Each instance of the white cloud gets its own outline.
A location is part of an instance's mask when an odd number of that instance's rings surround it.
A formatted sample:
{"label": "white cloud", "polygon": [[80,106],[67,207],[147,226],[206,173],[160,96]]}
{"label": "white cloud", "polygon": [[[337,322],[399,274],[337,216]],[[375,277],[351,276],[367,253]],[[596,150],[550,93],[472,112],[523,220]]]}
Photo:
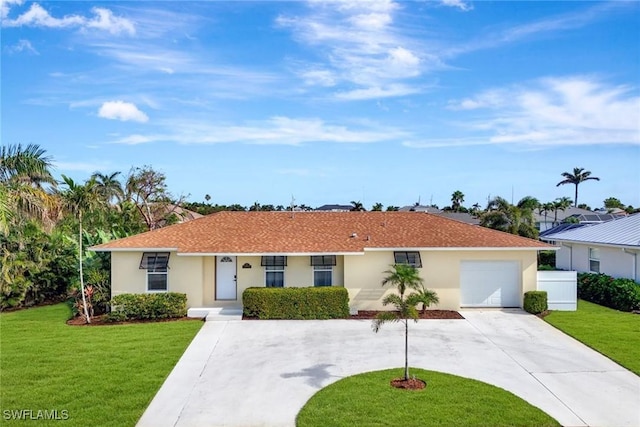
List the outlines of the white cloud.
{"label": "white cloud", "polygon": [[139,110],[135,104],[117,100],[119,101],[109,101],[103,103],[98,112],[98,116],[103,118],[116,120],[127,121],[148,122],[148,116],[143,112]]}
{"label": "white cloud", "polygon": [[[379,88],[406,86],[410,85],[409,79],[418,77],[430,67],[440,66],[439,61],[421,47],[419,42],[403,34],[402,29],[394,24],[394,14],[401,9],[400,4],[389,0],[381,1],[344,1],[325,2],[310,1],[310,14],[297,16],[279,16],[275,21],[280,27],[290,29],[295,39],[313,49],[327,61],[321,66],[300,66],[297,74],[307,85],[336,86],[335,97],[339,99],[367,99],[367,94],[371,94],[370,98],[377,98],[383,90],[385,96],[400,96],[421,91],[418,86],[409,90],[385,90]],[[321,68],[321,74],[314,71]]]}
{"label": "white cloud", "polygon": [[372,99],[386,98],[410,95],[420,92],[421,88],[400,84],[394,84],[386,87],[371,87],[360,89],[351,90],[351,91],[338,92],[334,95],[337,99],[350,101]]}
{"label": "white cloud", "polygon": [[12,5],[20,5],[24,3],[24,0],[1,0],[0,3],[0,19],[5,20],[8,16]]}
{"label": "white cloud", "polygon": [[383,128],[373,125],[362,124],[348,126],[341,124],[331,124],[317,118],[292,118],[280,116],[276,116],[262,121],[258,121],[237,125],[212,124],[205,120],[175,120],[163,123],[166,132],[162,133],[145,135],[136,134],[117,139],[112,142],[131,145],[164,141],[187,144],[248,143],[252,144],[295,145],[318,142],[349,143],[370,143],[408,138],[408,133],[392,128]]}
{"label": "white cloud", "polygon": [[[457,139],[448,140],[450,145],[503,144],[526,144],[538,147],[564,145],[623,144],[640,144],[640,123],[638,119],[640,100],[638,89],[625,86],[613,86],[583,75],[562,78],[545,78],[522,85],[517,85],[490,90],[460,101],[450,101],[449,107],[461,114],[474,114],[458,125],[463,129],[476,133],[485,133],[484,137],[471,140],[466,143],[459,144]],[[434,141],[408,142],[407,146],[422,146],[447,145],[447,140]]]}
{"label": "white cloud", "polygon": [[469,11],[473,9],[473,6],[467,2],[466,2],[462,0],[440,0],[443,5],[457,8],[463,11]]}
{"label": "white cloud", "polygon": [[15,45],[9,46],[5,49],[10,53],[15,53],[28,52],[39,56],[39,53],[32,45],[29,40],[24,39],[20,39]]}
{"label": "white cloud", "polygon": [[[61,18],[52,17],[39,3],[33,3],[28,10],[14,19],[7,19],[9,11],[8,7],[3,5],[2,11],[3,17],[2,25],[6,27],[16,27],[27,26],[53,28],[60,28],[77,27],[83,29],[96,29],[106,31],[112,34],[116,34],[125,33],[131,35],[135,34],[135,26],[131,21],[125,18],[114,16],[110,10],[96,7],[91,10],[96,15],[92,18],[76,15],[67,15]],[[14,0],[14,4],[21,4],[16,2]]]}

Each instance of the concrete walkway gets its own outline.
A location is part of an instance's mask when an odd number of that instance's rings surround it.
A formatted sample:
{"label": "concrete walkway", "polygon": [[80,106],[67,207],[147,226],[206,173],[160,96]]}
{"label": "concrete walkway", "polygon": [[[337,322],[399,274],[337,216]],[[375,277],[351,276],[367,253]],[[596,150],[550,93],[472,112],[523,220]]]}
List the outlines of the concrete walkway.
{"label": "concrete walkway", "polygon": [[[401,366],[404,358],[402,325],[386,324],[378,334],[372,333],[369,320],[334,320],[325,321],[210,321],[205,324],[167,379],[138,423],[140,427],[190,426],[294,426],[297,413],[310,397],[320,389],[344,377],[358,373]],[[410,325],[410,365],[476,379],[501,387],[521,397],[554,417],[564,426],[640,426],[640,378],[537,318],[518,310],[492,311],[467,310],[461,313],[467,320],[426,320]]]}

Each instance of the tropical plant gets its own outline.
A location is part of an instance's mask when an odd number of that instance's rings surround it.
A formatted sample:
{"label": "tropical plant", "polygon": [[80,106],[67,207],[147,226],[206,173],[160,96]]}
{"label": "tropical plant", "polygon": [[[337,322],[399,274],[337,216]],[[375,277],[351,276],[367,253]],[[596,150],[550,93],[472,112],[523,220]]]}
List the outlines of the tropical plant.
{"label": "tropical plant", "polygon": [[414,294],[416,295],[415,299],[418,304],[422,304],[421,312],[424,314],[426,313],[426,310],[430,305],[439,303],[439,298],[436,292],[425,287],[424,284],[420,284],[418,291]]}
{"label": "tropical plant", "polygon": [[409,380],[408,349],[408,325],[410,318],[417,323],[419,317],[415,306],[420,302],[418,293],[421,289],[423,282],[417,269],[410,265],[404,264],[394,264],[391,269],[384,272],[385,276],[382,282],[382,286],[391,285],[395,286],[397,293],[390,294],[385,297],[382,302],[383,306],[392,305],[396,311],[385,311],[378,314],[372,323],[372,329],[377,333],[383,324],[389,322],[400,322],[404,324],[405,330],[405,355],[404,380]]}
{"label": "tropical plant", "polygon": [[563,198],[558,198],[552,202],[552,206],[554,213],[554,225],[558,225],[557,215],[559,210],[563,211],[563,212],[567,209],[572,206],[572,201],[570,198],[566,197],[561,197]]}
{"label": "tropical plant", "polygon": [[396,206],[390,205],[386,207],[386,211],[392,212],[393,211],[399,211],[399,206]]}
{"label": "tropical plant", "polygon": [[383,204],[378,202],[373,205],[371,210],[374,211],[382,211],[383,209]]}
{"label": "tropical plant", "polygon": [[461,210],[462,204],[464,201],[464,195],[461,191],[457,190],[453,193],[452,192],[451,200],[452,204],[451,205],[451,210],[457,212]]}
{"label": "tropical plant", "polygon": [[75,216],[78,221],[78,250],[79,268],[80,290],[82,297],[84,315],[87,323],[91,323],[89,308],[87,304],[86,293],[83,274],[83,246],[82,242],[83,238],[83,213],[91,210],[103,203],[95,177],[90,178],[85,184],[77,184],[72,178],[62,175],[63,180],[60,184],[67,187],[59,192],[64,208]]}
{"label": "tropical plant", "polygon": [[617,209],[615,208],[622,209],[626,209],[626,206],[618,199],[614,197],[609,197],[603,201],[604,207],[608,209]]}
{"label": "tropical plant", "polygon": [[523,198],[515,205],[513,205],[503,198],[498,196],[489,201],[486,212],[480,216],[480,225],[486,227],[530,238],[538,238],[538,231],[535,225],[534,211],[539,205],[538,199],[528,196]]}
{"label": "tropical plant", "polygon": [[99,172],[95,172],[92,176],[96,181],[96,190],[105,203],[112,205],[124,201],[124,190],[122,184],[117,177],[122,173],[120,172],[114,172],[110,174],[103,174]]}
{"label": "tropical plant", "polygon": [[553,202],[546,202],[548,203],[543,203],[539,204],[538,208],[539,214],[544,216],[544,219],[546,223],[549,212],[554,211],[554,207]]}
{"label": "tropical plant", "polygon": [[578,186],[583,182],[589,180],[595,180],[599,181],[601,178],[591,176],[591,171],[585,171],[584,168],[577,168],[577,167],[573,169],[573,173],[565,172],[561,174],[565,179],[559,182],[556,186],[567,184],[571,184],[575,185],[574,206],[577,206],[578,202]]}
{"label": "tropical plant", "polygon": [[15,221],[22,221],[32,219],[36,219],[48,227],[52,225],[51,216],[55,209],[55,201],[45,190],[45,185],[56,186],[50,171],[51,165],[51,158],[47,156],[45,150],[34,144],[30,144],[25,147],[19,144],[0,147],[0,232],[7,233],[9,225],[15,225]]}
{"label": "tropical plant", "polygon": [[366,210],[363,205],[360,201],[353,201],[349,202],[354,206],[351,209],[351,211],[366,211]]}

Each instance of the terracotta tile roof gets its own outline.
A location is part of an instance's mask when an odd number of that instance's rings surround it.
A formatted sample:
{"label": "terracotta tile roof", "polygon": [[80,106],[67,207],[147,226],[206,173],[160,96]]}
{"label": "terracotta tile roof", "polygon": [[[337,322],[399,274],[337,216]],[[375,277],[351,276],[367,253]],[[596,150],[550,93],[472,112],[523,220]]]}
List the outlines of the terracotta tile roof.
{"label": "terracotta tile roof", "polygon": [[194,220],[129,237],[93,247],[99,251],[164,248],[175,249],[181,253],[245,253],[249,254],[274,253],[288,254],[301,253],[338,253],[361,252],[366,249],[385,248],[532,248],[541,249],[553,247],[541,242],[425,213],[404,212],[219,212]]}

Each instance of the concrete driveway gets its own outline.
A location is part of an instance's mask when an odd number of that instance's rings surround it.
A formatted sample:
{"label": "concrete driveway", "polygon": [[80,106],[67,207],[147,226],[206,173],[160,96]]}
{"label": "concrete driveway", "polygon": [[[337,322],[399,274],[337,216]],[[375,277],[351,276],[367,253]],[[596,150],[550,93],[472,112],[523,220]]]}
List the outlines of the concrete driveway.
{"label": "concrete driveway", "polygon": [[[378,334],[372,333],[369,320],[334,320],[326,321],[207,321],[140,419],[138,426],[294,426],[297,412],[316,391],[344,377],[363,372],[403,366],[403,330],[401,325],[386,324]],[[469,310],[460,312],[466,320],[424,320],[410,326],[410,365],[476,379],[501,387],[521,397],[554,417],[564,426],[640,426],[640,378],[601,355],[555,329],[536,317],[518,310]]]}

